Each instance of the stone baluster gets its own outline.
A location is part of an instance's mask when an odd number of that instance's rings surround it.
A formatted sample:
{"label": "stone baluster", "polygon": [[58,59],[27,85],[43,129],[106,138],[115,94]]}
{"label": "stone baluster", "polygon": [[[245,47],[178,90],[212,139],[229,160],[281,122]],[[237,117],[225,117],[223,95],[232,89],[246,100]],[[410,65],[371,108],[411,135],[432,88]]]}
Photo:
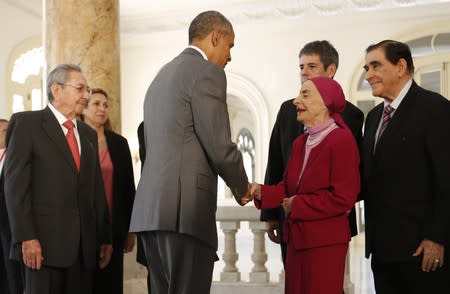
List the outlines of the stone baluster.
{"label": "stone baluster", "polygon": [[237,231],[240,227],[240,221],[220,221],[220,227],[224,233],[225,238],[224,241],[224,252],[222,256],[225,263],[224,268],[220,275],[220,281],[225,282],[237,282],[241,280],[241,275],[236,266],[236,263],[238,259],[238,254],[236,250],[236,235]]}
{"label": "stone baluster", "polygon": [[251,255],[254,265],[251,272],[250,271],[249,278],[251,283],[265,283],[269,282],[270,278],[270,274],[267,270],[265,263],[267,260],[267,256],[265,248],[265,240],[264,235],[267,230],[267,225],[265,222],[255,221],[249,221],[249,227],[254,235],[254,239],[253,254]]}
{"label": "stone baluster", "polygon": [[346,294],[353,294],[354,292],[354,285],[351,280],[350,275],[350,246],[349,249],[347,253],[345,266],[344,283],[344,289]]}
{"label": "stone baluster", "polygon": [[279,283],[284,284],[285,282],[285,271],[283,268],[280,272],[279,277]]}

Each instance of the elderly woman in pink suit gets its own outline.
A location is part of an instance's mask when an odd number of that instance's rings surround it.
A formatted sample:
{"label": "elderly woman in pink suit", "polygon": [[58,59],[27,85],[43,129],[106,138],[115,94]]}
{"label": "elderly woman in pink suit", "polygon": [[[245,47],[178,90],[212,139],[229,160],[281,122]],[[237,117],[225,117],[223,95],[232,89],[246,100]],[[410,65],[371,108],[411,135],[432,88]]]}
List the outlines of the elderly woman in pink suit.
{"label": "elderly woman in pink suit", "polygon": [[339,114],[344,108],[346,102],[342,89],[337,82],[329,78],[317,77],[303,83],[299,95],[294,101],[298,118],[309,130],[294,141],[290,158],[282,181],[276,185],[262,185],[254,184],[252,188],[256,207],[261,208],[277,207],[282,203],[287,215],[285,229],[286,233],[287,251],[285,293],[300,294],[342,294],[346,254],[351,236],[349,228],[347,213],[354,205],[360,188],[359,163],[359,155],[356,143],[352,135]]}

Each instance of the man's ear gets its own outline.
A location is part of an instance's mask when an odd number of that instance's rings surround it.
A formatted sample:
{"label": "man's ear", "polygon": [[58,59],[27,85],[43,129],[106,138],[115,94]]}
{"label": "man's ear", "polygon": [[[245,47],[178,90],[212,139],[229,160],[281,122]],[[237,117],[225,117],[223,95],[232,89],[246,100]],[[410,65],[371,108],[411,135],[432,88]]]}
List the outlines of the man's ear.
{"label": "man's ear", "polygon": [[337,68],[336,69],[336,64],[333,63],[331,64],[327,67],[326,72],[328,77],[333,78],[335,76]]}
{"label": "man's ear", "polygon": [[220,37],[221,37],[221,32],[218,30],[214,30],[211,35],[211,41],[213,46],[216,47],[218,45]]}
{"label": "man's ear", "polygon": [[61,89],[60,85],[59,85],[55,83],[55,84],[52,85],[50,89],[53,96],[53,98],[57,97],[59,93],[61,90]]}
{"label": "man's ear", "polygon": [[398,76],[400,77],[404,76],[404,75],[409,73],[406,60],[404,58],[400,58],[398,62],[397,63]]}

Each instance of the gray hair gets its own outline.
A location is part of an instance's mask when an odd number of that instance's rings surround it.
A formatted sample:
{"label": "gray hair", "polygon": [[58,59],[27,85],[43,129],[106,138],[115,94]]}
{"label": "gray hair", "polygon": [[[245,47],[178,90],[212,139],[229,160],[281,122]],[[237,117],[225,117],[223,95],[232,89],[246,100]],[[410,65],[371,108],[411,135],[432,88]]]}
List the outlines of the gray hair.
{"label": "gray hair", "polygon": [[68,73],[72,71],[77,71],[75,72],[83,73],[82,72],[81,68],[77,65],[73,64],[60,64],[54,68],[49,74],[47,78],[47,92],[48,100],[51,104],[54,98],[53,95],[51,91],[51,86],[55,84],[63,84],[66,82]]}
{"label": "gray hair", "polygon": [[191,23],[189,27],[189,44],[192,44],[193,40],[197,39],[200,40],[204,39],[209,33],[217,29],[218,29],[224,32],[233,32],[233,28],[232,25],[228,19],[220,13],[216,11],[206,11],[197,15]]}

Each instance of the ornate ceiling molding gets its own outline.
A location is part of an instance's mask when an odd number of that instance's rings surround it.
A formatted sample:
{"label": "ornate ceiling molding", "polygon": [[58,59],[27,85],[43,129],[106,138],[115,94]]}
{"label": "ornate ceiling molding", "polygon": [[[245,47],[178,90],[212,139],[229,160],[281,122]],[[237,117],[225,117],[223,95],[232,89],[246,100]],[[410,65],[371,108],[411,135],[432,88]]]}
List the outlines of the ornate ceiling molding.
{"label": "ornate ceiling molding", "polygon": [[197,5],[190,9],[182,8],[169,11],[146,11],[143,9],[140,14],[121,14],[121,31],[124,33],[147,33],[161,31],[182,29],[187,27],[193,17],[201,11],[210,9],[214,9],[220,11],[229,18],[232,23],[243,23],[258,20],[262,20],[278,18],[300,18],[309,15],[330,15],[359,12],[361,11],[390,9],[399,7],[412,6],[427,5],[445,2],[450,2],[450,0],[252,0],[230,1],[216,1],[215,8],[205,5]]}
{"label": "ornate ceiling molding", "polygon": [[[170,4],[166,1],[120,0],[120,6],[121,32],[125,33],[138,34],[183,29],[187,27],[194,16],[202,11],[212,9],[220,11],[230,19],[233,24],[250,22],[260,20],[301,18],[310,15],[331,15],[360,12],[360,11],[389,9],[401,7],[423,6],[446,2],[450,2],[450,0],[213,0],[194,0],[186,1],[182,0],[174,1]],[[35,17],[42,17],[42,0],[0,0],[21,10]]]}

